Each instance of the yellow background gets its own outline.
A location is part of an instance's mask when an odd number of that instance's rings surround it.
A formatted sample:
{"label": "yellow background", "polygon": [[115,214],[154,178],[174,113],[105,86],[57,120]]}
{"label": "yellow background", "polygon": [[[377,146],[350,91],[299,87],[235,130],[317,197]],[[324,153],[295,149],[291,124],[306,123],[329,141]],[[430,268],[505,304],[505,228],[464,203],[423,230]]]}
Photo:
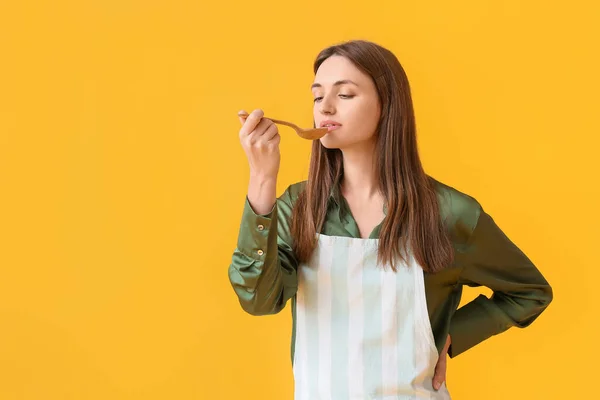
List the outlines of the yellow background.
{"label": "yellow background", "polygon": [[[477,198],[511,238],[530,256],[555,288],[555,301],[530,328],[503,333],[448,362],[448,385],[455,399],[576,399],[597,394],[599,242],[598,196],[599,102],[598,18],[600,11],[597,1],[344,1],[260,2],[146,1],[4,1],[0,4],[0,399],[292,399],[293,380],[289,356],[291,319],[289,307],[277,316],[260,318],[244,315],[226,277],[247,188],[248,165],[238,139],[237,110],[263,108],[267,116],[294,121],[304,126],[312,125],[312,61],[321,48],[343,40],[359,38],[377,41],[397,54],[411,81],[417,115],[420,152],[428,174]],[[289,184],[306,178],[310,146],[282,127],[282,160],[278,194]],[[479,292],[467,289],[463,303]]]}

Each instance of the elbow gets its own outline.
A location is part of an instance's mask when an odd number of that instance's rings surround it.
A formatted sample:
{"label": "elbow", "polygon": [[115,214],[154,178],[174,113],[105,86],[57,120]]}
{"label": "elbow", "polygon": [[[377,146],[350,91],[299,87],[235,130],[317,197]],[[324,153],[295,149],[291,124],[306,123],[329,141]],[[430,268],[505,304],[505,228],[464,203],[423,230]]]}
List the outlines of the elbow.
{"label": "elbow", "polygon": [[520,301],[521,306],[516,308],[520,311],[513,317],[517,327],[524,328],[530,325],[548,308],[554,297],[552,288],[548,285],[544,285],[544,286],[536,290],[527,301]]}
{"label": "elbow", "polygon": [[539,314],[540,313],[547,308],[552,301],[554,296],[553,290],[551,286],[547,282],[544,284],[539,286],[535,292],[535,294],[533,297],[535,300],[535,308],[539,310]]}
{"label": "elbow", "polygon": [[542,295],[540,297],[539,301],[539,306],[538,316],[544,311],[545,311],[553,300],[554,296],[553,290],[551,286],[547,284],[544,288]]}
{"label": "elbow", "polygon": [[261,307],[257,300],[258,298],[255,279],[250,279],[247,277],[242,276],[239,270],[232,265],[229,269],[229,277],[230,283],[238,299],[241,308],[248,314],[255,316],[265,315],[264,307]]}
{"label": "elbow", "polygon": [[247,313],[254,316],[260,316],[277,314],[285,307],[286,291],[282,280],[277,276],[272,278],[265,275],[264,271],[260,274],[253,274],[250,276],[243,276],[237,268],[230,268],[229,273],[230,282],[237,296],[242,309]]}
{"label": "elbow", "polygon": [[240,301],[240,305],[245,312],[253,316],[263,316],[276,314],[281,310],[276,307],[268,307],[264,304],[262,305],[258,304],[255,300],[257,298],[253,298],[248,301]]}
{"label": "elbow", "polygon": [[264,310],[263,310],[259,307],[257,307],[256,302],[256,296],[251,296],[253,297],[244,299],[240,297],[240,304],[243,310],[248,314],[254,316],[260,316],[264,315]]}
{"label": "elbow", "polygon": [[538,286],[537,288],[539,308],[540,306],[540,312],[546,309],[553,300],[554,296],[553,288],[549,283],[547,279],[539,272]]}
{"label": "elbow", "polygon": [[532,288],[528,295],[526,295],[527,300],[524,304],[523,311],[520,321],[519,326],[524,327],[529,325],[545,311],[553,300],[554,296],[553,289],[547,281],[546,279],[542,278],[540,282]]}
{"label": "elbow", "polygon": [[234,289],[237,295],[239,303],[242,309],[247,313],[253,316],[259,316],[268,315],[273,313],[264,301],[259,301],[261,296],[257,296],[256,290],[244,286],[234,285]]}
{"label": "elbow", "polygon": [[548,307],[548,305],[552,302],[554,295],[552,287],[548,284],[545,288],[544,293],[541,300],[539,301],[543,304],[544,309]]}
{"label": "elbow", "polygon": [[263,316],[276,314],[282,310],[281,296],[273,296],[275,291],[271,289],[270,293],[266,293],[262,290],[256,290],[259,288],[240,287],[236,287],[236,291],[240,305],[245,312],[253,316]]}

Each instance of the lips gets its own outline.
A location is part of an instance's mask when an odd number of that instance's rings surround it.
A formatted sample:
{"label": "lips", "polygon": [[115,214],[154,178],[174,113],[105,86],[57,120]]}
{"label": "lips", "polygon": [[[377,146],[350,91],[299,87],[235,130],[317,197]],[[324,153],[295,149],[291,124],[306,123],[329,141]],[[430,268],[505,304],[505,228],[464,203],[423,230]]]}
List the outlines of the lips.
{"label": "lips", "polygon": [[334,130],[338,130],[337,129],[341,128],[341,125],[332,125],[327,127],[329,133],[330,132]]}
{"label": "lips", "polygon": [[320,123],[320,127],[327,127],[329,132],[333,130],[338,129],[341,125],[341,124],[335,121],[331,120],[325,120]]}

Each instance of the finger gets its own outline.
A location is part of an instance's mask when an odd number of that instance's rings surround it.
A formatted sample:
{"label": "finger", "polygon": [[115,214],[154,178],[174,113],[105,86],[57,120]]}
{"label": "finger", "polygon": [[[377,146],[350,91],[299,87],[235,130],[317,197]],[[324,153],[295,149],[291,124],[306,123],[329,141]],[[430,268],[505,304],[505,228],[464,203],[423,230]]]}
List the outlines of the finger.
{"label": "finger", "polygon": [[445,372],[446,368],[445,362],[439,362],[436,366],[434,375],[433,380],[433,385],[434,389],[438,390],[441,386],[442,384],[445,380]]}
{"label": "finger", "polygon": [[451,345],[451,336],[449,335],[448,334],[447,338],[444,348],[445,352],[447,353],[449,349],[449,348]]}
{"label": "finger", "polygon": [[247,141],[249,144],[254,145],[261,143],[265,143],[268,141],[264,137],[265,132],[273,125],[272,121],[266,119],[262,119],[256,127],[249,134],[244,137],[242,135],[242,139]]}
{"label": "finger", "polygon": [[435,390],[439,390],[443,382],[443,379],[439,378],[440,377],[435,377],[433,380],[433,386]]}
{"label": "finger", "polygon": [[255,138],[257,140],[263,136],[270,127],[275,124],[271,121],[271,120],[263,118],[264,119],[261,119],[257,125],[251,133]]}
{"label": "finger", "polygon": [[435,376],[433,380],[433,386],[435,390],[439,390],[440,386],[441,387],[443,380],[443,379],[437,376]]}
{"label": "finger", "polygon": [[260,117],[259,119],[257,115],[258,113],[257,109],[249,114],[243,111],[238,112],[238,116],[242,124],[242,128],[240,130],[240,136],[246,136],[252,132],[260,121]]}
{"label": "finger", "polygon": [[240,135],[247,135],[251,133],[257,126],[261,121],[264,114],[263,110],[257,109],[252,112],[246,119],[240,131]]}
{"label": "finger", "polygon": [[269,141],[273,140],[278,133],[278,130],[277,125],[271,122],[271,123],[265,131],[262,136],[264,141]]}

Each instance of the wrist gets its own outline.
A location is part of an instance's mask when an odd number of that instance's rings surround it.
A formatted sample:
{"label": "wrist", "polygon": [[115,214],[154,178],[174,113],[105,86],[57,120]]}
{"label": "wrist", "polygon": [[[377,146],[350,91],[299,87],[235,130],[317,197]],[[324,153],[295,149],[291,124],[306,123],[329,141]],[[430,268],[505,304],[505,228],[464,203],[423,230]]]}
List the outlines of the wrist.
{"label": "wrist", "polygon": [[262,186],[276,184],[277,180],[277,175],[250,172],[250,182],[253,184]]}

